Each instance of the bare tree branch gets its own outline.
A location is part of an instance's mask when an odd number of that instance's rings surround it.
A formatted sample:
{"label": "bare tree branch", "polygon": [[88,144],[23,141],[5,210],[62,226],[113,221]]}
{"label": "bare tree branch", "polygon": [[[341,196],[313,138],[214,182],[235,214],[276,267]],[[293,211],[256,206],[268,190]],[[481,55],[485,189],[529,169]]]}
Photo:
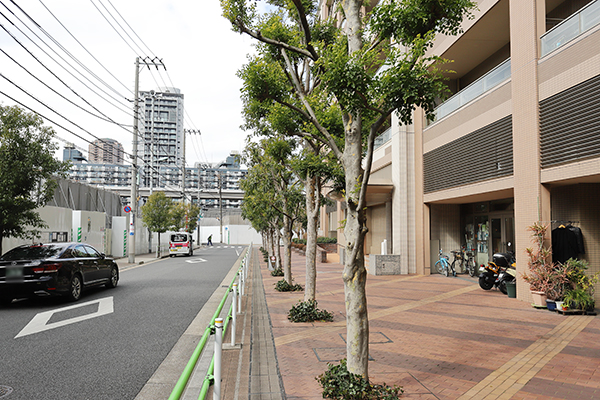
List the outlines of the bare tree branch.
{"label": "bare tree branch", "polygon": [[358,202],[358,209],[362,208],[366,206],[366,193],[368,185],[366,183],[371,172],[372,163],[374,148],[374,143],[375,137],[379,129],[385,121],[392,111],[388,113],[384,113],[372,124],[367,141],[367,151],[365,155],[365,168],[363,172],[362,184],[361,187]]}
{"label": "bare tree branch", "polygon": [[[341,160],[343,155],[332,136],[329,133],[319,122],[312,108],[306,99],[301,84],[298,80],[298,77],[295,75],[291,75],[292,82],[296,90],[296,92],[308,113],[308,119],[327,140],[329,145],[334,152],[337,158]],[[285,49],[281,49],[281,52],[286,63],[288,71],[292,71],[292,65],[286,52]]]}
{"label": "bare tree branch", "polygon": [[276,46],[276,47],[294,52],[316,60],[311,52],[307,50],[293,46],[292,46],[287,43],[272,39],[266,37],[262,35],[260,31],[254,31],[247,28],[245,26],[241,21],[235,21],[234,24],[239,28],[241,32],[245,33],[254,38],[264,43]]}
{"label": "bare tree branch", "polygon": [[319,57],[313,47],[311,43],[312,40],[310,31],[310,27],[306,17],[306,13],[301,0],[292,0],[297,10],[300,21],[305,37],[307,49],[312,55],[312,59],[316,61]]}

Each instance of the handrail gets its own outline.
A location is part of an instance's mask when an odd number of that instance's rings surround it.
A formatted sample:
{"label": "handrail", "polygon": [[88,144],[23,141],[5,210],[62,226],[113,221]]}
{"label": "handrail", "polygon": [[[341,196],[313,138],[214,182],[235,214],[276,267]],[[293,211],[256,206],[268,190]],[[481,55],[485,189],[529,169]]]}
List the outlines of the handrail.
{"label": "handrail", "polygon": [[594,1],[589,3],[578,11],[567,18],[549,30],[540,37],[541,45],[541,57],[543,57],[560,47],[571,41],[600,23],[600,1]]}
{"label": "handrail", "polygon": [[[246,265],[248,256],[251,254],[252,244],[248,248],[246,254],[243,259],[229,286],[211,320],[211,322],[206,328],[200,340],[170,395],[168,400],[179,400],[181,397],[195,368],[199,358],[205,346],[209,336],[213,333],[214,321],[220,314],[228,297],[232,290],[233,285],[240,274],[243,273],[243,267]],[[223,333],[224,334],[231,316],[231,306],[224,326]],[[209,369],[212,374],[212,369],[214,369],[214,356]]]}
{"label": "handrail", "polygon": [[[215,359],[213,354],[213,358],[212,358],[201,388],[201,391],[198,398],[200,400],[204,400],[208,392],[208,390],[213,380],[214,367]],[[224,323],[222,336],[224,337],[229,323],[232,317],[233,303],[230,307],[227,318],[226,318]]]}

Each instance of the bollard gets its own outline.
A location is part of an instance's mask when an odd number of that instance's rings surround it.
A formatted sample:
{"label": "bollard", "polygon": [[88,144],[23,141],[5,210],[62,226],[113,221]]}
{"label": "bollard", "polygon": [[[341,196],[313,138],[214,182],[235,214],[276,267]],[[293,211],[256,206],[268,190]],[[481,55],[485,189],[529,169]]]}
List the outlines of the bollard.
{"label": "bollard", "polygon": [[223,318],[215,318],[215,337],[214,360],[214,375],[213,400],[221,400],[221,366],[223,325]]}
{"label": "bollard", "polygon": [[233,284],[233,289],[232,310],[232,317],[231,338],[231,347],[235,346],[236,332],[236,325],[237,303],[237,284]]}

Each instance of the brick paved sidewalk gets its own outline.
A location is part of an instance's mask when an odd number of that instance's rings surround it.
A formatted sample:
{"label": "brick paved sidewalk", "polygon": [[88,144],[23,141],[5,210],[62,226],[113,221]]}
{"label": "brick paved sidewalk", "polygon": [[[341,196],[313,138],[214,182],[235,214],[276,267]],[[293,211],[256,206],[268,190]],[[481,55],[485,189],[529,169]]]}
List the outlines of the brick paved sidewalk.
{"label": "brick paved sidewalk", "polygon": [[[409,275],[369,276],[367,282],[368,305],[370,325],[370,377],[373,382],[404,386],[405,399],[600,399],[600,321],[598,317],[584,316],[564,316],[544,310],[538,310],[519,300],[509,298],[496,290],[482,291],[476,280],[464,275],[455,278],[438,275],[424,276]],[[334,363],[345,357],[345,314],[343,284],[341,277],[343,266],[339,264],[317,264],[317,298],[319,308],[335,313],[334,323],[292,323],[287,320],[287,312],[299,300],[303,299],[303,293],[280,293],[274,290],[274,284],[282,278],[272,277],[261,258],[260,267],[273,334],[278,365],[287,399],[322,399],[321,390],[315,378],[327,369],[327,362]],[[305,284],[305,257],[293,253],[292,268],[295,283]]]}

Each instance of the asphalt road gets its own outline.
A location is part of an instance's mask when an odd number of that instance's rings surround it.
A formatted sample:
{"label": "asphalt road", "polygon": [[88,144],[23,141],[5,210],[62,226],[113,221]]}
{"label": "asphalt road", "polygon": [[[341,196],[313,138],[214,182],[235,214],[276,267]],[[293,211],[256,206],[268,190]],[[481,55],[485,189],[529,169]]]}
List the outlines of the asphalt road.
{"label": "asphalt road", "polygon": [[168,258],[121,271],[119,285],[114,289],[92,289],[84,293],[79,303],[68,303],[61,299],[34,299],[18,301],[0,309],[0,400],[62,399],[119,400],[133,399],[151,376],[234,264],[243,248],[239,247],[212,248],[196,250],[193,257]]}

